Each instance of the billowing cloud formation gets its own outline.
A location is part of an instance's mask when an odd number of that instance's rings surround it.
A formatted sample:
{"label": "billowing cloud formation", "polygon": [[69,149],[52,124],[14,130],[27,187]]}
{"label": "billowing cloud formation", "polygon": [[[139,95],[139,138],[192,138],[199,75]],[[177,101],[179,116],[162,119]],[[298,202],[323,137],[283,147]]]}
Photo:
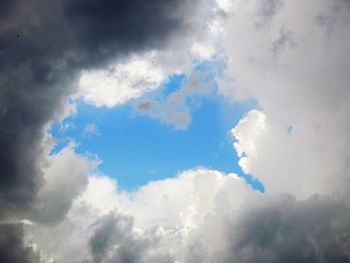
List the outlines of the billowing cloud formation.
{"label": "billowing cloud formation", "polygon": [[88,175],[91,170],[92,172],[98,163],[98,160],[89,159],[86,157],[80,156],[74,153],[74,147],[69,145],[61,150],[58,154],[54,155],[48,157],[48,163],[43,168],[44,182],[37,194],[34,207],[32,209],[32,218],[36,221],[46,223],[55,223],[61,221],[70,208],[74,199],[84,190],[88,182]]}
{"label": "billowing cloud formation", "polygon": [[[47,2],[33,1],[5,1],[1,4],[0,57],[4,63],[0,65],[1,100],[0,163],[1,179],[0,194],[2,221],[0,228],[0,254],[2,262],[223,262],[327,262],[350,262],[349,141],[349,52],[350,42],[348,31],[350,22],[348,1],[312,0],[308,2],[271,0],[233,1],[217,0],[216,6],[204,5],[197,12],[204,15],[203,9],[213,7],[215,15],[206,27],[226,53],[227,63],[226,76],[220,79],[220,92],[236,100],[255,99],[260,109],[248,112],[232,130],[242,169],[265,183],[266,194],[255,191],[240,177],[202,168],[182,172],[175,177],[151,182],[132,192],[122,191],[114,180],[95,171],[97,161],[76,154],[71,146],[49,156],[43,127],[56,116],[66,97],[75,89],[69,85],[81,70],[106,73],[94,68],[114,60],[121,52],[128,54],[135,50],[149,50],[167,44],[169,49],[160,55],[165,57],[177,42],[169,42],[167,36],[191,20],[191,4],[181,1],[130,2],[83,0]],[[213,56],[212,46],[196,40],[188,47],[194,57],[207,60]],[[121,71],[112,76],[121,85],[136,78],[127,66],[133,56],[118,61]],[[137,96],[162,79],[152,79],[135,90]],[[175,101],[191,94],[192,85],[173,95]],[[173,54],[174,62],[154,65],[166,73],[177,63]],[[143,100],[135,106],[144,111],[155,105],[153,101]],[[107,104],[95,96],[89,101],[96,103]],[[163,115],[152,115],[156,118],[167,120]],[[126,72],[126,78],[118,77],[120,72]],[[149,78],[146,73],[141,80]]]}
{"label": "billowing cloud formation", "polygon": [[315,195],[304,201],[297,200],[292,196],[287,194],[271,196],[252,191],[243,180],[235,175],[225,175],[216,171],[198,169],[181,173],[175,178],[158,181],[147,184],[134,193],[119,192],[114,181],[107,177],[95,176],[91,177],[87,190],[77,201],[71,210],[67,218],[55,227],[45,228],[39,225],[27,225],[26,228],[33,238],[32,242],[42,249],[43,254],[50,254],[59,262],[192,262],[249,262],[345,262],[349,261],[350,231],[349,218],[350,214],[349,203],[332,198]]}
{"label": "billowing cloud formation", "polygon": [[350,100],[349,77],[346,70],[350,65],[349,55],[350,40],[347,36],[350,24],[349,1],[310,1],[303,3],[292,1],[260,1],[233,1],[230,13],[223,23],[227,33],[221,38],[228,55],[228,77],[220,87],[224,93],[238,99],[255,98],[266,117],[266,130],[259,138],[255,149],[258,157],[249,159],[249,172],[263,182],[268,192],[290,192],[300,197],[307,197],[316,192],[323,194],[340,194],[348,191],[349,173],[349,139],[347,132],[349,126]]}
{"label": "billowing cloud formation", "polygon": [[0,123],[2,128],[0,132],[0,164],[1,178],[0,193],[1,213],[4,217],[9,209],[15,210],[29,207],[42,181],[42,175],[38,161],[42,152],[41,141],[44,135],[44,125],[53,119],[64,103],[66,96],[73,93],[72,82],[81,69],[87,70],[94,66],[105,64],[117,56],[126,55],[132,51],[160,47],[166,42],[171,32],[183,30],[182,7],[189,11],[195,6],[184,1],[126,1],[106,1],[102,2],[94,0],[84,1],[56,1],[52,3],[40,0],[22,1],[3,1],[1,5],[0,30],[0,58],[1,62],[0,71]]}
{"label": "billowing cloud formation", "polygon": [[80,93],[84,100],[99,107],[103,106],[112,107],[123,103],[131,99],[140,97],[143,93],[151,91],[158,87],[165,79],[165,75],[161,68],[155,65],[152,61],[152,54],[148,54],[143,58],[135,57],[124,63],[119,63],[111,69],[104,71],[84,72],[80,79]]}
{"label": "billowing cloud formation", "polygon": [[92,256],[94,262],[172,262],[170,257],[161,253],[149,253],[150,249],[157,244],[157,240],[147,239],[133,230],[133,224],[131,219],[127,217],[116,217],[112,215],[107,215],[102,219],[93,235],[89,240],[89,244]]}
{"label": "billowing cloud formation", "polygon": [[244,208],[239,217],[235,219],[227,237],[228,247],[224,253],[224,262],[231,262],[233,258],[239,262],[348,262],[350,258],[349,248],[350,244],[349,233],[350,233],[349,212],[349,206],[341,202],[328,198],[321,198],[316,195],[304,201],[297,201],[291,196],[284,195],[280,196],[267,198],[269,200],[256,200],[253,206],[247,205],[248,208]]}
{"label": "billowing cloud formation", "polygon": [[[2,1],[0,5],[0,121],[1,130],[0,135],[0,218],[31,217],[32,210],[45,214],[45,221],[58,220],[70,206],[71,199],[83,188],[84,176],[74,176],[64,182],[62,171],[58,171],[51,181],[44,177],[41,166],[47,154],[44,143],[46,124],[64,113],[64,106],[67,96],[75,92],[75,81],[81,71],[109,63],[117,57],[126,56],[135,51],[162,47],[167,41],[172,33],[179,32],[185,34],[183,14],[195,9],[195,5],[185,1],[100,1],[65,0],[50,2],[39,0],[19,1]],[[60,200],[55,197],[62,189],[55,189],[61,182],[68,195]],[[67,171],[68,175],[73,171]]]}
{"label": "billowing cloud formation", "polygon": [[251,110],[247,115],[247,116],[240,120],[236,127],[231,130],[232,135],[237,141],[233,145],[237,153],[240,158],[239,163],[245,173],[249,174],[249,164],[252,158],[257,158],[257,152],[256,148],[257,141],[261,135],[265,130],[265,116],[262,112],[255,110]]}
{"label": "billowing cloud formation", "polygon": [[[91,176],[86,192],[76,201],[65,220],[56,226],[46,227],[39,225],[28,225],[26,228],[32,237],[32,241],[43,250],[44,254],[51,254],[58,262],[82,262],[86,260],[92,260],[96,262],[115,262],[117,257],[122,262],[150,262],[173,262],[177,259],[181,262],[187,262],[194,254],[198,253],[197,249],[207,251],[203,258],[213,253],[222,246],[225,222],[231,213],[235,213],[246,198],[255,194],[245,182],[234,174],[225,175],[217,171],[201,169],[184,172],[175,178],[152,182],[142,187],[134,193],[129,193],[118,190],[115,182],[107,177]],[[208,231],[197,230],[201,226]],[[201,247],[196,247],[199,240]],[[215,239],[217,244],[211,244]],[[79,256],[75,255],[79,250]]]}
{"label": "billowing cloud formation", "polygon": [[22,224],[18,223],[19,224],[0,224],[0,257],[2,262],[24,263],[37,262],[40,258],[31,247],[25,246],[23,239],[24,233]]}
{"label": "billowing cloud formation", "polygon": [[[205,84],[201,81],[199,81],[198,74],[193,74],[194,69],[203,62],[212,61],[221,56],[220,50],[216,48],[218,45],[213,28],[213,24],[221,15],[218,11],[216,5],[209,6],[207,1],[203,1],[197,9],[197,12],[183,16],[183,23],[191,26],[190,34],[175,35],[178,37],[172,37],[168,45],[160,49],[147,50],[130,56],[112,63],[107,67],[100,69],[92,69],[88,71],[84,71],[80,78],[79,85],[79,92],[72,97],[77,98],[83,98],[84,101],[97,107],[115,107],[125,103],[131,100],[135,100],[136,112],[155,118],[172,125],[177,129],[185,129],[189,125],[191,118],[188,105],[185,102],[186,98],[194,94],[196,89],[200,95],[208,89],[209,83]],[[180,92],[174,92],[165,102],[152,98],[144,99],[153,92],[165,85],[173,74],[187,76],[190,81],[184,85]],[[195,86],[190,94],[188,86],[192,85]],[[203,18],[206,18],[206,23],[203,23]],[[212,88],[215,86],[211,83]]]}

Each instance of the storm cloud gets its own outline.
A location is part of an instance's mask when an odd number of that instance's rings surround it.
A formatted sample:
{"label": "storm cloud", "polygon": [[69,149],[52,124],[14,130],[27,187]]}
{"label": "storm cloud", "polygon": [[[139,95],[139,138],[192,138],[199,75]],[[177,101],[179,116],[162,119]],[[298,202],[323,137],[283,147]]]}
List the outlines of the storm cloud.
{"label": "storm cloud", "polygon": [[23,226],[20,222],[16,224],[0,224],[0,257],[2,262],[7,263],[13,262],[14,263],[28,263],[39,262],[40,256],[36,254],[32,248],[25,246],[23,239],[24,235]]}
{"label": "storm cloud", "polygon": [[349,250],[350,248],[350,225],[349,220],[350,210],[348,204],[328,197],[322,197],[315,195],[304,201],[299,201],[290,195],[280,195],[260,200],[255,200],[253,205],[248,205],[234,221],[229,230],[227,238],[228,249],[223,253],[224,257],[222,262],[232,262],[232,257],[238,262],[267,262],[271,263],[284,262],[349,262],[350,258]]}
{"label": "storm cloud", "polygon": [[0,95],[0,172],[1,180],[0,191],[1,217],[5,216],[7,211],[29,208],[42,182],[42,174],[38,161],[41,157],[42,151],[41,141],[44,135],[44,126],[53,119],[64,105],[66,97],[74,92],[74,80],[79,71],[105,63],[119,56],[124,56],[132,51],[160,47],[164,44],[171,32],[184,30],[179,11],[187,1],[100,1],[92,0],[56,1],[52,2],[37,0],[30,1],[2,1],[0,21],[0,84],[1,88]]}
{"label": "storm cloud", "polygon": [[[135,51],[161,47],[166,43],[169,36],[177,31],[184,32],[180,9],[185,6],[190,9],[196,5],[182,1],[99,1],[95,0],[83,1],[49,1],[35,0],[1,1],[0,6],[0,166],[0,219],[8,219],[28,217],[48,223],[60,220],[68,210],[74,197],[85,184],[87,173],[83,172],[85,176],[75,177],[77,181],[67,186],[71,191],[63,201],[57,196],[58,192],[44,179],[41,164],[47,159],[44,142],[46,125],[51,121],[59,118],[64,109],[67,97],[76,90],[75,81],[81,70],[103,65],[119,57],[124,57]],[[24,258],[28,253],[20,247],[21,234],[12,225],[2,225],[1,262],[27,262]],[[61,180],[59,175],[54,180]],[[55,200],[62,203],[57,204]]]}

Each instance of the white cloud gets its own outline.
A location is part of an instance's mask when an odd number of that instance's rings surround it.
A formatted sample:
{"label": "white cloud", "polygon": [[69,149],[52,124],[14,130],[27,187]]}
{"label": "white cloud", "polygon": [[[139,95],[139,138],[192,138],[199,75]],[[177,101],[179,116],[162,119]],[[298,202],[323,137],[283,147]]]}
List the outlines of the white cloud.
{"label": "white cloud", "polygon": [[[121,214],[133,218],[133,230],[146,238],[150,235],[157,239],[160,243],[152,249],[154,253],[168,253],[175,261],[184,262],[187,252],[183,251],[193,239],[199,226],[208,223],[208,217],[215,216],[216,225],[226,217],[238,210],[247,197],[257,194],[247,185],[243,179],[234,174],[226,175],[220,172],[201,168],[184,172],[173,178],[150,182],[134,192],[120,192],[115,181],[109,177],[99,176],[90,176],[88,185],[85,192],[75,202],[66,219],[56,226],[46,228],[39,225],[29,225],[27,229],[33,241],[42,249],[45,254],[51,255],[61,262],[68,262],[77,250],[81,250],[76,262],[83,259],[89,255],[88,241],[96,228],[96,221],[111,214],[117,217]],[[211,253],[220,248],[220,243],[212,244],[213,239],[220,241],[221,231],[219,227],[207,232],[204,241]]]}
{"label": "white cloud", "polygon": [[[239,258],[243,262],[250,262],[259,259],[263,262],[270,262],[270,256],[284,259],[292,256],[300,261],[305,258],[304,252],[312,259],[319,260],[327,255],[348,258],[346,247],[349,243],[345,240],[339,243],[339,230],[348,233],[348,208],[342,203],[332,199],[322,199],[316,196],[300,202],[287,195],[278,196],[261,194],[252,190],[243,179],[233,174],[226,175],[217,171],[201,169],[186,171],[173,178],[151,182],[134,192],[120,192],[115,181],[109,177],[99,176],[90,176],[87,190],[75,202],[67,217],[57,225],[48,227],[37,224],[25,224],[26,238],[48,259],[61,262],[93,262],[93,258],[99,262],[144,262],[229,262],[234,258]],[[332,251],[327,248],[324,244],[332,244]],[[292,252],[283,248],[293,246]],[[298,235],[297,241],[289,236]],[[266,242],[261,246],[261,239]],[[315,253],[315,245],[318,249]]]}
{"label": "white cloud", "polygon": [[[161,225],[164,227],[174,226],[193,227],[193,222],[200,222],[216,205],[215,201],[216,195],[222,191],[227,191],[227,185],[233,186],[232,198],[230,206],[233,210],[237,208],[243,200],[246,195],[251,191],[245,181],[234,174],[225,175],[217,171],[201,169],[182,172],[177,177],[151,182],[143,186],[135,192],[118,192],[116,182],[107,177],[91,177],[87,190],[81,198],[81,200],[101,213],[105,214],[116,209],[121,213],[135,217],[135,224],[140,227],[147,227]],[[151,209],[155,213],[148,213]]]}
{"label": "white cloud", "polygon": [[192,46],[191,50],[195,58],[198,58],[202,60],[209,60],[215,54],[215,50],[214,47],[207,43],[201,43],[195,42]]}
{"label": "white cloud", "polygon": [[[234,0],[216,0],[217,7],[227,13],[229,13],[230,12],[233,5]],[[240,0],[236,0],[238,1]]]}
{"label": "white cloud", "polygon": [[265,116],[262,112],[255,110],[251,110],[247,115],[240,120],[236,127],[231,130],[232,135],[236,141],[233,145],[236,150],[239,158],[240,156],[239,164],[242,168],[245,173],[250,173],[249,166],[251,159],[258,158],[258,154],[256,148],[257,141],[261,135],[265,130]]}
{"label": "white cloud", "polygon": [[88,103],[90,103],[98,107],[106,106],[107,107],[113,107],[124,103],[128,100],[137,98],[141,96],[145,93],[149,92],[157,88],[166,78],[166,76],[162,69],[153,62],[154,52],[150,52],[141,57],[139,56],[133,56],[126,61],[119,62],[111,68],[104,70],[92,70],[83,72],[80,81],[80,96]]}
{"label": "white cloud", "polygon": [[[265,123],[268,128],[259,139],[259,145],[254,148],[259,157],[249,159],[249,173],[263,181],[268,191],[277,192],[284,191],[293,193],[301,197],[306,197],[316,192],[326,194],[338,194],[347,190],[348,185],[340,182],[347,182],[349,151],[350,144],[346,130],[350,127],[349,119],[350,107],[350,90],[348,86],[350,79],[346,69],[350,68],[350,63],[347,55],[350,51],[350,39],[347,33],[350,23],[348,12],[349,6],[345,1],[314,0],[305,2],[269,0],[258,0],[254,1],[234,1],[234,10],[223,22],[224,33],[221,40],[228,56],[226,76],[220,84],[221,91],[235,100],[255,99],[267,118]],[[289,126],[293,126],[293,134],[286,133]]]}
{"label": "white cloud", "polygon": [[[220,17],[215,8],[211,9],[206,0],[203,0],[203,3],[198,5],[197,12],[184,17],[184,22],[190,26],[189,30],[181,35],[176,35],[169,41],[169,45],[152,51],[146,51],[131,55],[122,61],[116,61],[107,68],[103,69],[96,69],[82,72],[79,83],[79,91],[73,98],[83,98],[84,101],[97,107],[115,107],[137,98],[147,97],[148,93],[160,88],[169,77],[175,74],[183,74],[190,76],[193,70],[197,65],[205,60],[210,60],[216,58],[219,53],[218,44],[217,33],[212,30],[214,21],[219,21]],[[170,122],[177,122],[177,118],[184,119],[184,114],[174,115],[169,114]],[[203,24],[203,16],[207,21]],[[184,14],[188,10],[183,10]]]}

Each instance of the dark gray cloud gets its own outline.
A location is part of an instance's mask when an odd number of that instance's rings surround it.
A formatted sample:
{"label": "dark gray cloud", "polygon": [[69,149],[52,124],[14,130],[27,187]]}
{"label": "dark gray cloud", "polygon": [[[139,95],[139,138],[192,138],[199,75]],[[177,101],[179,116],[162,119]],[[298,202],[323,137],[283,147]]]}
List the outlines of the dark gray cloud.
{"label": "dark gray cloud", "polygon": [[22,224],[0,224],[0,261],[4,263],[37,263],[40,261],[40,257],[29,247],[26,247],[23,241],[23,229]]}
{"label": "dark gray cloud", "polygon": [[288,194],[275,197],[271,197],[258,201],[254,201],[255,205],[248,205],[249,208],[244,209],[239,217],[235,218],[234,222],[230,227],[228,241],[229,246],[225,253],[222,262],[232,262],[233,258],[242,263],[247,262],[251,263],[258,262],[262,263],[293,262],[322,262],[326,263],[341,262],[350,262],[350,210],[348,204],[329,198],[322,198],[316,195],[304,201],[298,201]]}
{"label": "dark gray cloud", "polygon": [[10,1],[12,0],[4,0],[0,2],[0,17],[6,17],[10,16],[14,7],[18,1],[16,0]]}
{"label": "dark gray cloud", "polygon": [[[96,0],[82,1],[76,0],[70,1],[14,0],[0,1],[0,157],[0,218],[12,218],[16,216],[23,216],[32,210],[36,213],[35,219],[48,223],[57,221],[68,211],[71,200],[60,202],[60,188],[43,200],[41,196],[37,197],[38,190],[44,185],[40,163],[44,153],[42,142],[45,125],[54,118],[63,106],[67,96],[74,92],[74,81],[80,70],[101,65],[119,56],[125,56],[132,51],[163,46],[169,34],[181,29],[181,19],[176,13],[177,7],[186,2],[185,0],[157,1],[100,1]],[[23,246],[23,232],[18,225],[0,225],[0,262],[39,262],[30,255],[31,251]],[[42,214],[36,210],[41,207],[46,208]],[[39,198],[39,204],[35,204],[37,198]],[[58,203],[58,207],[49,207]],[[44,205],[47,200],[50,205]]]}
{"label": "dark gray cloud", "polygon": [[63,106],[66,96],[75,91],[71,84],[80,70],[106,63],[118,56],[126,55],[132,51],[163,46],[169,34],[183,27],[178,10],[186,0],[154,1],[121,1],[75,0],[47,1],[37,0],[19,1],[1,1],[0,16],[0,120],[0,202],[1,208],[0,217],[6,216],[9,211],[21,211],[29,208],[42,182],[41,172],[38,161],[42,152],[41,140],[44,133],[44,125],[54,118],[57,111]]}
{"label": "dark gray cloud", "polygon": [[171,262],[170,257],[162,253],[149,254],[148,249],[156,245],[156,239],[145,238],[133,232],[133,223],[132,218],[124,216],[116,216],[112,214],[104,217],[97,223],[99,224],[89,242],[91,254],[95,263],[108,262],[130,263],[145,262],[163,262],[161,263]]}
{"label": "dark gray cloud", "polygon": [[[143,46],[159,47],[167,36],[169,32],[179,27],[181,22],[175,15],[178,6],[182,2],[176,0],[164,1],[160,0],[150,1],[139,1],[135,0],[127,1],[120,1],[108,0],[103,2],[95,0],[75,0],[71,1],[67,0],[64,5],[64,14],[66,17],[74,35],[79,42],[78,48],[82,51],[83,55],[89,54],[88,61],[109,58],[114,55],[115,50],[124,50],[127,52],[137,49]],[[86,61],[83,60],[85,66]]]}
{"label": "dark gray cloud", "polygon": [[50,160],[51,162],[49,168],[45,170],[45,182],[38,192],[34,204],[31,209],[31,214],[29,218],[37,222],[49,224],[55,224],[63,220],[66,214],[70,209],[75,198],[83,192],[88,182],[89,170],[89,166],[91,163],[82,156],[76,155],[73,148],[67,147],[62,149],[59,154],[51,156]]}

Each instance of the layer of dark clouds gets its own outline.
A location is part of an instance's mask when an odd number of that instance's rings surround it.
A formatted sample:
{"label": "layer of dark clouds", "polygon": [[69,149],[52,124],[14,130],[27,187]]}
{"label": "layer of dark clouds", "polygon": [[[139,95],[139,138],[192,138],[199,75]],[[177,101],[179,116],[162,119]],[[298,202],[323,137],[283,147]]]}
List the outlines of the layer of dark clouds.
{"label": "layer of dark clouds", "polygon": [[139,236],[134,231],[132,218],[124,216],[110,214],[102,218],[97,222],[98,226],[91,238],[89,242],[91,254],[94,263],[108,262],[126,262],[130,263],[147,262],[160,262],[164,263],[169,262],[173,262],[169,256],[161,253],[152,255],[148,253],[148,249],[156,246],[156,239],[151,239],[145,238],[140,235]]}
{"label": "layer of dark clouds", "polygon": [[259,200],[255,200],[253,205],[248,205],[234,221],[230,228],[227,242],[229,245],[224,257],[223,262],[232,262],[233,257],[239,262],[245,262],[250,263],[259,262],[264,263],[291,262],[322,262],[326,263],[337,262],[350,262],[350,220],[349,222],[350,210],[348,204],[334,199],[323,197],[315,195],[304,201],[298,201],[290,195],[282,195]]}
{"label": "layer of dark clouds", "polygon": [[130,52],[143,46],[155,48],[160,46],[171,31],[175,29],[180,29],[180,22],[174,13],[182,1],[164,1],[160,0],[150,1],[139,1],[135,0],[127,1],[118,1],[108,0],[103,2],[94,0],[77,0],[69,1],[65,1],[64,12],[72,31],[79,43],[77,46],[84,55],[88,55],[87,61],[83,58],[83,66],[92,61],[96,62],[113,57],[116,50],[120,50],[124,52]]}
{"label": "layer of dark clouds", "polygon": [[7,211],[29,208],[42,182],[41,173],[38,161],[42,152],[41,142],[44,132],[44,125],[54,118],[58,110],[63,107],[66,96],[74,92],[73,81],[80,70],[96,66],[136,50],[160,47],[166,42],[168,36],[175,31],[184,29],[177,11],[186,1],[121,1],[73,0],[51,1],[31,0],[29,1],[2,1],[0,17],[0,124],[1,128],[0,135],[0,191],[1,217],[6,216]]}
{"label": "layer of dark clouds", "polygon": [[36,254],[32,248],[25,246],[23,239],[24,233],[22,224],[0,224],[0,258],[1,262],[6,263],[37,263],[40,259],[38,254]]}
{"label": "layer of dark clouds", "polygon": [[[75,89],[74,81],[81,70],[105,64],[120,56],[125,56],[134,51],[160,47],[165,44],[169,36],[174,32],[184,30],[178,10],[185,4],[187,0],[153,1],[138,1],[90,0],[86,1],[76,0],[47,1],[41,0],[25,0],[11,1],[6,0],[0,2],[0,154],[0,219],[25,216],[35,206],[36,196],[40,188],[44,184],[39,160],[45,157],[42,143],[45,133],[45,125],[56,117],[64,106],[67,96],[73,93]],[[1,255],[1,262],[25,262],[26,251],[21,250],[21,233],[11,225],[2,225],[2,237],[0,245]],[[54,216],[46,214],[44,221]],[[66,212],[68,208],[64,207],[61,211]],[[196,6],[191,4],[186,8]],[[63,215],[56,215],[59,219]]]}
{"label": "layer of dark clouds", "polygon": [[[227,211],[218,211],[214,214],[206,217],[194,232],[189,234],[182,242],[182,256],[178,251],[173,254],[167,254],[172,245],[178,246],[176,235],[169,238],[168,242],[164,250],[157,251],[157,247],[163,240],[149,234],[137,234],[133,227],[132,218],[124,216],[112,214],[103,217],[95,223],[94,231],[89,242],[91,257],[95,263],[106,262],[174,262],[183,257],[183,262],[192,263],[196,262],[225,263],[233,262],[246,263],[277,263],[281,262],[292,263],[314,262],[331,263],[343,263],[350,262],[350,208],[348,203],[338,199],[322,196],[314,195],[306,200],[297,200],[294,196],[287,194],[273,195],[269,196],[261,195],[249,198],[240,209],[231,214]],[[224,245],[220,246],[214,251],[205,245],[208,241],[205,233],[219,231],[220,227],[224,229],[221,239]],[[223,221],[219,220],[222,216],[227,218]],[[223,226],[217,226],[223,222]],[[199,237],[195,233],[200,233]]]}

